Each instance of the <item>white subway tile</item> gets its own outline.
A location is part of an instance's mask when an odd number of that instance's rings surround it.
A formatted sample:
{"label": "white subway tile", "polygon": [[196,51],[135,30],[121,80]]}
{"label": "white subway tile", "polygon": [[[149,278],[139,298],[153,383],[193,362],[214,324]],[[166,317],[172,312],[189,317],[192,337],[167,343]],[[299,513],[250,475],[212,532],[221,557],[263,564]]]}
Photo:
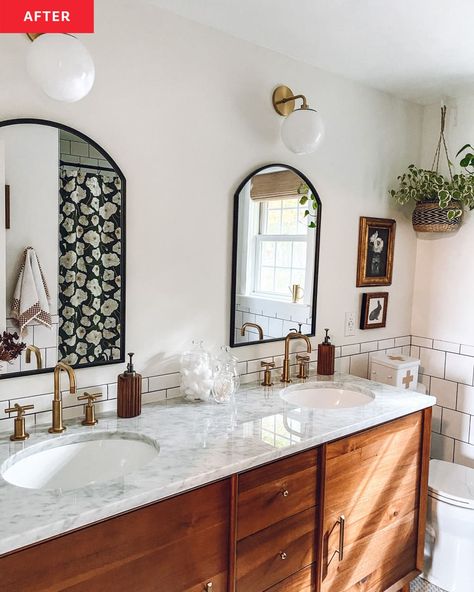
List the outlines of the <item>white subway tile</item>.
{"label": "white subway tile", "polygon": [[163,390],[168,388],[172,388],[176,387],[180,385],[180,373],[175,373],[171,374],[151,377],[149,379],[149,388],[150,392],[159,390]]}
{"label": "white subway tile", "polygon": [[419,346],[428,348],[432,348],[433,346],[433,340],[431,339],[421,337],[413,336],[412,337],[411,344],[415,346]]}
{"label": "white subway tile", "polygon": [[386,339],[378,341],[378,349],[380,350],[384,350],[386,349],[395,347],[395,340],[393,339]]}
{"label": "white subway tile", "polygon": [[431,379],[430,394],[436,397],[437,401],[437,405],[452,409],[456,409],[457,383],[434,377]]}
{"label": "white subway tile", "polygon": [[409,346],[411,345],[411,340],[410,336],[405,336],[401,337],[395,338],[395,345],[396,347]]}
{"label": "white subway tile", "polygon": [[442,416],[441,432],[443,435],[467,442],[469,440],[470,420],[470,416],[448,408],[444,408]]}
{"label": "white subway tile", "polygon": [[453,462],[454,454],[454,439],[445,436],[440,434],[433,433],[431,443],[431,457],[436,459],[443,460],[450,462]]}
{"label": "white subway tile", "polygon": [[368,378],[368,353],[364,353],[357,355],[351,356],[350,361],[350,371],[349,369],[350,374],[363,378]]}
{"label": "white subway tile", "polygon": [[441,424],[442,414],[443,408],[437,405],[435,405],[432,409],[433,413],[432,418],[432,431],[439,434],[441,431]]}
{"label": "white subway tile", "polygon": [[465,345],[461,345],[460,353],[463,355],[474,357],[474,346]]}
{"label": "white subway tile", "polygon": [[420,356],[421,366],[420,371],[424,374],[440,378],[444,378],[445,365],[446,353],[442,351],[429,349],[420,346]]}
{"label": "white subway tile", "polygon": [[466,356],[448,353],[446,361],[446,378],[458,382],[470,385],[473,385],[474,363],[474,358]]}
{"label": "white subway tile", "polygon": [[168,389],[167,388],[166,394],[166,398],[169,399],[177,398],[182,397],[182,395],[180,387],[174,387],[176,388]]}
{"label": "white subway tile", "polygon": [[467,466],[474,468],[474,445],[456,441],[455,443],[454,460],[455,463]]}
{"label": "white subway tile", "polygon": [[442,350],[448,352],[455,353],[459,353],[460,349],[460,344],[449,342],[438,340],[434,340],[433,347],[435,349]]}
{"label": "white subway tile", "polygon": [[37,347],[42,348],[57,347],[57,333],[53,326],[51,329],[45,326],[41,325],[34,326],[34,343]]}
{"label": "white subway tile", "polygon": [[348,357],[342,357],[335,360],[335,370],[338,372],[349,373],[350,371],[350,358]]}
{"label": "white subway tile", "polygon": [[461,384],[458,385],[457,405],[456,407],[458,411],[474,415],[474,387]]}
{"label": "white subway tile", "polygon": [[142,396],[142,403],[144,404],[157,402],[162,401],[166,399],[166,390],[162,390],[160,391],[156,391],[145,393]]}
{"label": "white subway tile", "polygon": [[419,359],[420,355],[420,347],[418,346],[411,345],[410,348],[410,356],[415,358]]}
{"label": "white subway tile", "polygon": [[369,342],[365,342],[360,344],[360,348],[361,353],[376,351],[378,350],[378,342],[376,341],[371,341]]}
{"label": "white subway tile", "polygon": [[342,356],[348,356],[358,354],[360,353],[360,344],[355,344],[351,345],[348,345],[342,346]]}

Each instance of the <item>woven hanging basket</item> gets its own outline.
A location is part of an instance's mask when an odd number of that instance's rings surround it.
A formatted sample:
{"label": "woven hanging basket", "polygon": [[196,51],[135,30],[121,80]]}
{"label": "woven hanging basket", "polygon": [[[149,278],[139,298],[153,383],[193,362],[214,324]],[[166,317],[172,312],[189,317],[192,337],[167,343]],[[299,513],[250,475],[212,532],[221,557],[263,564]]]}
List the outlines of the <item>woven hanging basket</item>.
{"label": "woven hanging basket", "polygon": [[458,202],[452,202],[448,208],[440,209],[438,199],[434,200],[426,200],[418,203],[413,211],[412,222],[414,230],[418,232],[452,232],[457,230],[460,226],[462,222],[462,215],[455,219],[449,220],[447,216],[448,211],[452,209],[462,209],[462,205]]}

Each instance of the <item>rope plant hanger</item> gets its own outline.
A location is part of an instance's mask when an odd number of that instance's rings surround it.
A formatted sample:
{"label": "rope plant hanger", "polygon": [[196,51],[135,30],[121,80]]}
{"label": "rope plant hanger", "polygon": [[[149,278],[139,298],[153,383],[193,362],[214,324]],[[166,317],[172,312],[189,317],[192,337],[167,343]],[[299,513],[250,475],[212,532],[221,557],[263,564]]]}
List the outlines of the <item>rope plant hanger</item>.
{"label": "rope plant hanger", "polygon": [[[398,177],[399,185],[398,189],[390,191],[390,195],[402,206],[412,201],[416,203],[413,219],[414,228],[419,231],[442,232],[454,230],[461,222],[464,206],[472,209],[474,205],[474,178],[464,167],[465,173],[455,174],[453,170],[453,164],[449,157],[445,133],[447,108],[443,104],[441,108],[440,131],[431,169],[418,168],[412,163],[406,172]],[[440,170],[444,156],[446,160],[447,175],[443,175]]]}

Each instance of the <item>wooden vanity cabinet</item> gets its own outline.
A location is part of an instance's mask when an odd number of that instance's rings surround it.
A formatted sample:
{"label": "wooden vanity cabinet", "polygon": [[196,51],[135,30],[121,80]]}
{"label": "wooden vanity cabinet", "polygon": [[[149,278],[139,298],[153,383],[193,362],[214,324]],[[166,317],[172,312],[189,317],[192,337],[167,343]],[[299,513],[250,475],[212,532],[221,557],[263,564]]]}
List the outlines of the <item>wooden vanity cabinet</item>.
{"label": "wooden vanity cabinet", "polygon": [[431,422],[431,408],[233,476],[224,480],[124,514],[0,558],[0,590],[5,592],[406,592],[408,584],[422,569]]}
{"label": "wooden vanity cabinet", "polygon": [[0,558],[0,591],[5,592],[205,592],[227,592],[228,582],[230,479],[222,481],[122,515]]}
{"label": "wooden vanity cabinet", "polygon": [[323,446],[322,464],[325,477],[322,525],[321,592],[398,592],[422,570],[431,420],[431,408]]}

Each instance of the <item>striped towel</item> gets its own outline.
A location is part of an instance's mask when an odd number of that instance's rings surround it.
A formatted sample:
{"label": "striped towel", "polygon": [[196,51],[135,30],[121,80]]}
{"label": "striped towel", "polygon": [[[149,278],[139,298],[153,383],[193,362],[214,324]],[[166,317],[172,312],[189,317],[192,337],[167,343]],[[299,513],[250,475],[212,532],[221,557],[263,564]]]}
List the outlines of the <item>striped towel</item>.
{"label": "striped towel", "polygon": [[11,315],[17,321],[21,337],[27,325],[35,320],[50,328],[52,324],[49,304],[50,298],[48,289],[38,258],[35,251],[32,247],[27,247],[24,252],[24,259],[18,275],[18,278],[12,302]]}

